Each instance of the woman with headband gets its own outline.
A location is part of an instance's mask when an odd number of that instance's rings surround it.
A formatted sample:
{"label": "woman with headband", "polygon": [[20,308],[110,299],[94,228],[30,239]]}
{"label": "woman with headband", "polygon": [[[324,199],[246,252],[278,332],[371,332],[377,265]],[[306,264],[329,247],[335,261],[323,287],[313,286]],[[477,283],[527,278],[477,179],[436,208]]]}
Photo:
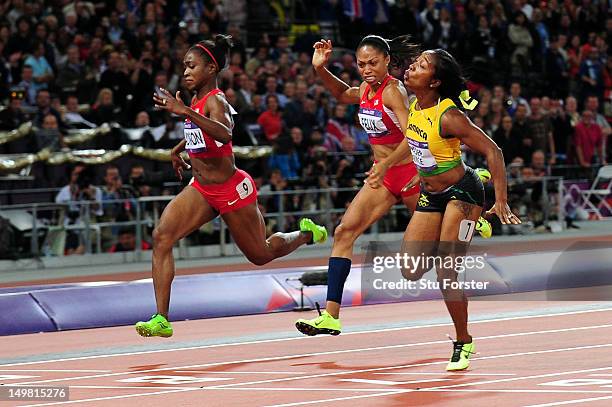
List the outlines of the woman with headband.
{"label": "woman with headband", "polygon": [[[298,330],[307,335],[329,334],[336,335],[342,333],[339,315],[344,285],[349,274],[354,243],[361,234],[386,214],[400,200],[414,213],[420,186],[404,188],[412,179],[416,179],[417,170],[410,156],[410,150],[404,140],[409,111],[408,95],[402,83],[389,74],[389,65],[402,66],[404,62],[414,60],[419,54],[419,47],[409,42],[409,36],[402,36],[389,40],[376,35],[368,35],[361,40],[356,53],[358,69],[363,81],[359,87],[351,87],[330,72],[326,67],[332,51],[331,40],[322,40],[315,43],[312,63],[317,74],[325,86],[341,104],[359,104],[359,119],[361,125],[367,133],[375,158],[375,163],[369,173],[365,184],[350,204],[340,223],[335,229],[333,247],[328,266],[328,284],[326,308],[318,317],[309,320],[299,319],[295,325]],[[482,225],[490,229],[488,222],[484,221]],[[392,164],[389,159],[392,154],[394,160]]]}
{"label": "woman with headband", "polygon": [[[453,320],[456,332],[452,356],[446,368],[450,371],[467,369],[469,365],[469,359],[476,349],[467,328],[468,318],[467,298],[457,282],[457,267],[460,263],[454,260],[466,254],[484,203],[484,187],[478,175],[462,162],[460,144],[464,144],[472,150],[485,156],[492,175],[495,191],[495,204],[488,214],[496,214],[503,224],[520,224],[520,220],[510,209],[507,203],[507,188],[505,167],[501,149],[479,128],[473,124],[460,108],[472,110],[478,102],[469,97],[459,64],[446,50],[437,49],[423,52],[405,71],[404,84],[417,96],[411,101],[406,136],[420,178],[421,188],[416,209],[404,235],[403,251],[409,255],[418,256],[436,255],[440,258],[453,260],[436,269],[439,282],[447,308]],[[419,269],[402,269],[403,276],[409,280],[417,282],[427,270],[423,267]]]}
{"label": "woman with headband", "polygon": [[[172,249],[176,242],[220,215],[225,222],[236,244],[252,263],[262,265],[292,252],[302,245],[323,242],[328,238],[326,229],[305,218],[300,221],[300,231],[289,233],[276,233],[267,239],[264,219],[257,206],[257,194],[254,181],[248,173],[236,168],[232,147],[233,110],[217,85],[217,74],[225,67],[231,45],[231,36],[216,35],[213,40],[201,41],[189,49],[183,60],[185,86],[194,95],[190,106],[185,106],[180,97],[180,91],[174,97],[166,90],[152,96],[156,107],[185,118],[184,138],[171,152],[172,164],[177,175],[181,180],[183,170],[192,168],[193,177],[189,184],[166,207],[154,232],[152,271],[157,307],[157,312],[149,321],[136,323],[136,330],[142,336],[154,336],[171,337],[173,331],[168,319],[171,286],[174,276],[174,263]],[[180,156],[181,151],[187,151],[191,161],[190,167]]]}

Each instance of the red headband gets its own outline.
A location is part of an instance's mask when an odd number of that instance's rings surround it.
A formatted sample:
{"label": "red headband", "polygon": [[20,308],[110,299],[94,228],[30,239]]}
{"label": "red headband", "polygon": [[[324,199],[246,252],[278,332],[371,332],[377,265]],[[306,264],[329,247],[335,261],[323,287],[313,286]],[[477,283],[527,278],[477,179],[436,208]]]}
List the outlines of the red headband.
{"label": "red headband", "polygon": [[206,52],[210,57],[214,63],[218,71],[220,71],[220,68],[218,63],[212,53],[203,45],[198,43],[198,44],[195,45],[200,48]]}

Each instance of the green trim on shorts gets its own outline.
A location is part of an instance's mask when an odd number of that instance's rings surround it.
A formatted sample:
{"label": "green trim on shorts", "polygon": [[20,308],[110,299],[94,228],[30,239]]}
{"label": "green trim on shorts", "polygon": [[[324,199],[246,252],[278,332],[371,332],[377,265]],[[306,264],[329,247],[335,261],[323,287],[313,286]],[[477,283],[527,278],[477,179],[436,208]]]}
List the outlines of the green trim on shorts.
{"label": "green trim on shorts", "polygon": [[437,168],[431,171],[426,172],[421,170],[417,168],[419,175],[425,177],[442,174],[462,164],[462,160],[460,156],[457,160],[443,162],[439,164]]}

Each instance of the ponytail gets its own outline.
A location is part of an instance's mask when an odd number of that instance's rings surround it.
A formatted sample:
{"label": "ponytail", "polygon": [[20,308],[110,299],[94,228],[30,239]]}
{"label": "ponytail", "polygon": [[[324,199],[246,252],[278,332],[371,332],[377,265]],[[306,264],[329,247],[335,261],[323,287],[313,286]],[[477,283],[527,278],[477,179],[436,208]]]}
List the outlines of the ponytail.
{"label": "ponytail", "polygon": [[385,54],[390,56],[390,65],[393,67],[401,67],[411,63],[420,53],[420,47],[416,44],[410,42],[410,36],[408,35],[399,36],[389,40],[377,35],[368,35],[361,40],[358,47],[359,48],[365,45],[370,45],[376,48]]}
{"label": "ponytail", "polygon": [[225,68],[229,60],[229,51],[233,45],[231,35],[226,35],[218,34],[214,36],[213,40],[204,40],[199,42],[190,48],[190,51],[196,51],[200,52],[201,56],[216,66],[218,72]]}
{"label": "ponytail", "polygon": [[441,49],[436,49],[432,51],[436,55],[435,70],[434,77],[441,81],[438,91],[442,99],[448,98],[452,100],[457,106],[467,110],[473,110],[479,102],[471,97],[466,89],[466,79],[463,77],[460,66],[453,56],[445,50]]}

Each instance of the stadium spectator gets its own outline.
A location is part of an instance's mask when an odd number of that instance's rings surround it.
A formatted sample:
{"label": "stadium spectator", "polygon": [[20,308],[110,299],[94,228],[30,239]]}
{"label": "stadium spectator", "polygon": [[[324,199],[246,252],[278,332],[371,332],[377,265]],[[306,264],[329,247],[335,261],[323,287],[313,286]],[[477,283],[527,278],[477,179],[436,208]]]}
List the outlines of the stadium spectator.
{"label": "stadium spectator", "polygon": [[74,95],[69,95],[66,100],[65,111],[63,116],[63,120],[68,127],[77,128],[93,128],[97,125],[85,119],[81,114],[79,110],[79,104],[78,97]]}
{"label": "stadium spectator", "polygon": [[114,95],[113,91],[107,88],[102,88],[99,92],[95,103],[92,105],[88,115],[90,120],[98,125],[105,123],[111,123],[120,120],[119,112],[122,110],[114,104]]}
{"label": "stadium spectator", "polygon": [[39,151],[46,148],[52,151],[57,151],[62,147],[66,147],[64,142],[63,135],[59,128],[57,117],[51,113],[47,113],[42,119],[41,128],[35,132],[35,151]]}
{"label": "stadium spectator", "polygon": [[326,132],[328,136],[336,138],[340,143],[345,138],[350,136],[350,129],[349,125],[346,120],[347,110],[347,106],[342,104],[337,104],[334,108],[334,112],[333,116],[327,121]]}
{"label": "stadium spectator", "polygon": [[584,51],[587,56],[580,65],[578,74],[581,81],[582,89],[582,97],[585,98],[592,95],[598,96],[599,95],[603,95],[604,84],[603,73],[603,68],[599,56],[599,52],[597,48],[588,45]]}
{"label": "stadium spectator", "polygon": [[520,144],[519,143],[520,154],[524,161],[528,163],[531,156],[532,151],[532,144],[533,140],[530,136],[528,123],[527,118],[527,105],[522,103],[518,105],[518,106],[513,119],[513,127],[516,131],[519,136]]}
{"label": "stadium spectator", "polygon": [[122,61],[122,55],[118,52],[114,51],[109,54],[107,61],[107,68],[101,75],[99,83],[99,89],[107,88],[112,90],[114,104],[122,109],[126,109],[126,99],[128,94],[131,94],[132,88],[129,75],[125,71],[127,67],[125,67]]}
{"label": "stadium spectator", "polygon": [[[64,219],[65,226],[72,225],[81,225],[87,215],[93,220],[98,216],[103,216],[102,197],[102,193],[101,189],[93,185],[94,180],[92,168],[81,164],[76,164],[70,171],[70,179],[67,185],[60,189],[55,198],[55,203],[66,204],[66,215]],[[65,248],[65,255],[78,254],[82,254],[85,252],[84,237],[80,229],[70,229],[67,234]],[[87,206],[81,202],[90,202]]]}
{"label": "stadium spectator", "polygon": [[547,175],[546,162],[546,158],[545,153],[541,150],[537,150],[533,152],[531,159],[531,164],[530,166],[534,177],[542,177]]}
{"label": "stadium spectator", "polygon": [[[115,221],[120,219],[125,221],[134,219],[136,212],[136,203],[134,199],[134,192],[130,184],[124,186],[118,169],[114,164],[110,164],[105,168],[104,185],[101,189],[104,217],[104,221]],[[124,200],[119,203],[118,200]],[[116,231],[112,234],[116,235]]]}
{"label": "stadium spectator", "polygon": [[280,170],[282,177],[288,180],[296,180],[301,174],[301,163],[298,155],[294,148],[293,141],[291,138],[282,136],[276,139],[273,144],[274,146],[273,152],[268,159],[268,168]]}
{"label": "stadium spectator", "polygon": [[81,63],[79,49],[77,45],[73,44],[67,48],[67,58],[65,63],[59,70],[56,82],[56,86],[59,87],[63,94],[76,93],[78,90],[80,82],[85,78],[85,66]]}
{"label": "stadium spectator", "polygon": [[[120,229],[118,235],[118,240],[109,250],[110,253],[123,252],[132,251],[136,250],[136,234],[133,227],[127,227]],[[143,239],[141,242],[141,250],[151,250],[152,248],[151,244],[150,244]]]}
{"label": "stadium spectator", "polygon": [[577,161],[580,166],[588,168],[593,164],[606,164],[604,157],[603,142],[603,136],[601,128],[594,122],[594,114],[589,110],[584,110],[582,114],[581,119],[576,126],[575,132],[574,143],[576,149]]}
{"label": "stadium spectator", "polygon": [[33,70],[30,65],[24,64],[21,70],[21,79],[17,86],[23,89],[25,93],[24,103],[29,106],[35,106],[36,102],[36,97],[37,93],[33,78]]}
{"label": "stadium spectator", "polygon": [[498,146],[502,149],[506,166],[507,165],[515,160],[515,158],[520,156],[521,140],[520,142],[521,136],[513,127],[514,124],[512,119],[508,114],[502,118],[500,127],[494,132],[493,139]]}
{"label": "stadium spectator", "polygon": [[257,123],[262,127],[265,137],[268,142],[271,142],[278,138],[282,131],[282,123],[281,114],[279,111],[278,98],[273,94],[267,95],[266,101],[267,109],[261,113],[257,119]]}
{"label": "stadium spectator", "polygon": [[547,74],[550,88],[551,96],[555,98],[565,98],[569,90],[569,74],[567,56],[562,51],[560,36],[556,36],[551,39],[549,50],[547,50],[545,64]]}
{"label": "stadium spectator", "polygon": [[551,102],[551,109],[549,115],[552,123],[554,143],[555,145],[556,159],[557,163],[563,164],[568,162],[568,158],[569,148],[574,131],[569,114],[563,109],[562,100],[558,99],[553,99]]}
{"label": "stadium spectator", "polygon": [[65,129],[66,125],[62,122],[61,113],[56,109],[52,105],[51,95],[47,89],[42,89],[37,92],[36,101],[37,111],[34,120],[34,124],[39,127],[42,127],[43,119],[49,114],[55,116],[58,125],[60,129]]}
{"label": "stadium spectator", "polygon": [[510,87],[510,94],[506,102],[507,104],[507,111],[509,115],[513,117],[519,105],[524,105],[526,108],[526,115],[530,115],[530,109],[527,100],[521,96],[522,88],[519,82],[513,82]]}
{"label": "stadium spectator", "polygon": [[32,44],[32,53],[25,59],[24,64],[31,66],[33,71],[33,84],[34,88],[37,92],[43,89],[48,89],[50,83],[53,81],[54,77],[53,69],[45,57],[45,46],[41,41],[37,40]]}
{"label": "stadium spectator", "polygon": [[531,139],[530,148],[535,151],[538,150],[542,152],[548,157],[548,161],[551,165],[555,165],[556,155],[552,125],[549,118],[541,113],[541,102],[540,98],[535,97],[530,100],[531,115],[527,119],[527,123],[529,131],[528,138]]}
{"label": "stadium spectator", "polygon": [[512,75],[515,77],[523,77],[527,75],[530,69],[530,53],[534,43],[533,38],[528,27],[528,19],[524,12],[519,11],[514,14],[513,22],[509,25],[508,32],[508,36],[512,49],[511,59],[512,71]]}
{"label": "stadium spectator", "polygon": [[27,120],[25,115],[21,109],[22,104],[25,93],[20,89],[13,89],[10,93],[8,107],[0,112],[0,130],[14,130]]}

